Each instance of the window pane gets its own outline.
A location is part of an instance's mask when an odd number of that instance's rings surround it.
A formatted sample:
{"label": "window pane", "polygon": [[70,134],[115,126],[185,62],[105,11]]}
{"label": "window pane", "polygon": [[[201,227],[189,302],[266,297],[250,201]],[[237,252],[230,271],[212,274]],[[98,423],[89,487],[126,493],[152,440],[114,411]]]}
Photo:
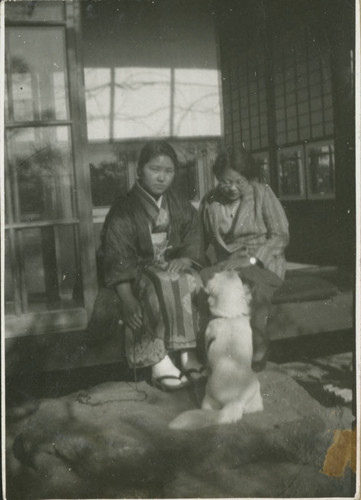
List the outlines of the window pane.
{"label": "window pane", "polygon": [[114,133],[112,137],[116,139],[140,137],[165,136],[170,135],[170,111],[171,79],[171,70],[167,68],[161,68],[117,67],[111,84],[114,89],[114,111],[114,116],[110,116],[110,122],[114,129]]}
{"label": "window pane", "polygon": [[36,2],[32,0],[24,0],[16,2],[5,2],[5,19],[13,21],[37,21],[35,22],[62,21],[64,18],[64,2],[60,1],[48,1],[44,0]]}
{"label": "window pane", "polygon": [[26,297],[27,303],[26,307],[30,313],[50,309],[61,309],[79,305],[79,299],[75,300],[76,291],[78,283],[78,270],[76,254],[75,227],[61,225],[27,229],[19,232],[19,245],[21,249],[23,263],[24,289],[21,297]]}
{"label": "window pane", "polygon": [[9,67],[6,71],[9,73],[13,107],[13,117],[14,121],[49,120],[56,120],[67,119],[69,115],[67,103],[67,82],[64,32],[62,28],[44,28],[40,30],[35,28],[8,28],[8,50],[11,55],[8,60]]}
{"label": "window pane", "polygon": [[192,200],[199,199],[198,193],[197,178],[197,166],[196,159],[195,158],[184,161],[180,161],[178,169],[176,178],[174,182],[174,186],[177,191],[188,200]]}
{"label": "window pane", "polygon": [[13,197],[15,221],[23,221],[43,220],[68,218],[75,216],[74,201],[74,192],[73,169],[71,153],[70,132],[67,126],[57,127],[48,127],[13,129],[7,131],[7,139],[9,163],[9,168],[13,181]]}
{"label": "window pane", "polygon": [[302,153],[300,149],[294,148],[296,149],[290,149],[279,152],[279,167],[280,189],[281,194],[285,196],[296,197],[301,197],[304,193],[304,187],[303,168]]}
{"label": "window pane", "polygon": [[251,153],[254,158],[257,166],[259,167],[260,171],[260,181],[267,184],[270,184],[270,175],[269,156],[268,152],[264,152],[264,153],[259,152],[257,153]]}
{"label": "window pane", "polygon": [[86,107],[87,117],[87,131],[89,140],[110,140],[113,128],[111,112],[111,95],[112,91],[111,72],[109,68],[84,68],[85,88]]}
{"label": "window pane", "polygon": [[288,131],[288,142],[295,142],[300,139],[299,138],[297,131],[293,130],[292,131]]}
{"label": "window pane", "polygon": [[307,159],[309,171],[310,187],[311,194],[326,195],[334,194],[334,146],[329,144],[323,145],[310,145],[307,152]]}
{"label": "window pane", "polygon": [[111,206],[117,197],[127,192],[127,172],[129,160],[129,155],[125,153],[119,155],[109,147],[103,145],[98,147],[94,146],[90,150],[91,163],[90,164],[90,171],[92,200],[93,206]]}

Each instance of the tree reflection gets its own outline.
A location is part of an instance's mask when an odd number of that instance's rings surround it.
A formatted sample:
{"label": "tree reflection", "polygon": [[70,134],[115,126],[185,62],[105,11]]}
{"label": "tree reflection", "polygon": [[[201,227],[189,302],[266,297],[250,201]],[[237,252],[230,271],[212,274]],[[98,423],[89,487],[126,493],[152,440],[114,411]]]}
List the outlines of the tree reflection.
{"label": "tree reflection", "polygon": [[108,206],[112,204],[118,195],[125,193],[127,185],[126,178],[126,169],[122,169],[117,162],[107,161],[102,161],[98,164],[90,163],[90,172],[91,182],[92,200],[94,206]]}
{"label": "tree reflection", "polygon": [[[71,185],[68,159],[69,155],[68,145],[65,144],[61,147],[47,141],[45,143],[36,145],[23,142],[19,136],[13,138],[12,153],[9,166],[13,176],[16,181],[14,187],[18,189],[19,197],[19,210],[22,215],[31,214],[36,218],[43,217],[50,218],[57,217],[62,213],[71,211],[71,206],[69,189]],[[22,152],[17,153],[16,143],[18,146],[22,145]],[[70,206],[64,207],[65,204],[69,204],[70,201]]]}
{"label": "tree reflection", "polygon": [[189,136],[220,136],[220,108],[218,78],[217,70],[208,70],[196,68],[187,69],[161,68],[111,67],[107,68],[85,68],[85,91],[87,108],[88,140],[124,139],[155,136],[159,135],[184,137]]}

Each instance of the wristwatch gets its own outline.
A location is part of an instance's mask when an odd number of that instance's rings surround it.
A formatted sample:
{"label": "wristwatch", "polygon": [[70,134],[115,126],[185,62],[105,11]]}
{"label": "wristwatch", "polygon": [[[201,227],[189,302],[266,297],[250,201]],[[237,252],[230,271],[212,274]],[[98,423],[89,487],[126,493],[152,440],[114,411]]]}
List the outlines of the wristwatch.
{"label": "wristwatch", "polygon": [[264,266],[262,262],[258,259],[255,257],[250,257],[249,261],[252,266],[256,265],[262,268],[264,268]]}

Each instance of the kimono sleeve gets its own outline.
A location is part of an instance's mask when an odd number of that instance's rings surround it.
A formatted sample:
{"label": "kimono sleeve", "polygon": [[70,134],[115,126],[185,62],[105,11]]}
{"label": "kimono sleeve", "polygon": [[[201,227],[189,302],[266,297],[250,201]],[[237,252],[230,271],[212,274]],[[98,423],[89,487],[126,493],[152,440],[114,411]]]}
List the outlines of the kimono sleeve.
{"label": "kimono sleeve", "polygon": [[113,287],[120,283],[133,280],[136,276],[137,272],[138,258],[136,244],[136,232],[135,225],[129,214],[125,213],[121,214],[119,212],[112,215],[106,226],[103,236],[103,261],[104,279],[106,287]]}
{"label": "kimono sleeve", "polygon": [[202,200],[200,204],[199,210],[200,224],[200,247],[201,263],[206,266],[216,262],[217,258],[213,247],[211,244],[211,239],[212,230],[209,222],[207,208],[208,205],[207,200],[207,194]]}
{"label": "kimono sleeve", "polygon": [[265,189],[262,206],[262,214],[267,230],[267,242],[259,248],[255,256],[267,267],[274,257],[282,255],[289,241],[288,221],[283,208],[280,202],[269,186],[265,186]]}
{"label": "kimono sleeve", "polygon": [[198,211],[192,206],[190,202],[188,202],[183,205],[183,219],[181,229],[181,249],[180,256],[188,257],[198,264],[201,260],[201,246],[200,223],[200,219]]}

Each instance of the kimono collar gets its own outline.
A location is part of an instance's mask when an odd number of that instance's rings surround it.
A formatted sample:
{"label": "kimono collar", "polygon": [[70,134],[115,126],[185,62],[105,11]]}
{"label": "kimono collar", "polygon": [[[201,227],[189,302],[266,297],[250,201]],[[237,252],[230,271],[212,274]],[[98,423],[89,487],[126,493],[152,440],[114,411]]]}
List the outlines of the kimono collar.
{"label": "kimono collar", "polygon": [[166,196],[161,195],[159,204],[136,180],[136,182],[133,188],[133,192],[135,196],[140,203],[148,219],[151,223],[153,227],[166,222],[164,219],[167,219],[166,214],[167,209],[167,205]]}
{"label": "kimono collar", "polygon": [[[219,230],[221,215],[219,209],[219,205],[226,205],[228,200],[227,201],[218,188],[216,188],[210,195],[208,198],[206,208],[206,213],[208,213],[209,222],[215,237],[220,245],[229,252],[231,252],[231,248],[221,235]],[[237,232],[237,228],[241,222],[253,208],[253,184],[250,182],[244,194],[241,199],[241,202],[235,214],[231,228],[226,238],[226,240],[234,238],[234,233]]]}

